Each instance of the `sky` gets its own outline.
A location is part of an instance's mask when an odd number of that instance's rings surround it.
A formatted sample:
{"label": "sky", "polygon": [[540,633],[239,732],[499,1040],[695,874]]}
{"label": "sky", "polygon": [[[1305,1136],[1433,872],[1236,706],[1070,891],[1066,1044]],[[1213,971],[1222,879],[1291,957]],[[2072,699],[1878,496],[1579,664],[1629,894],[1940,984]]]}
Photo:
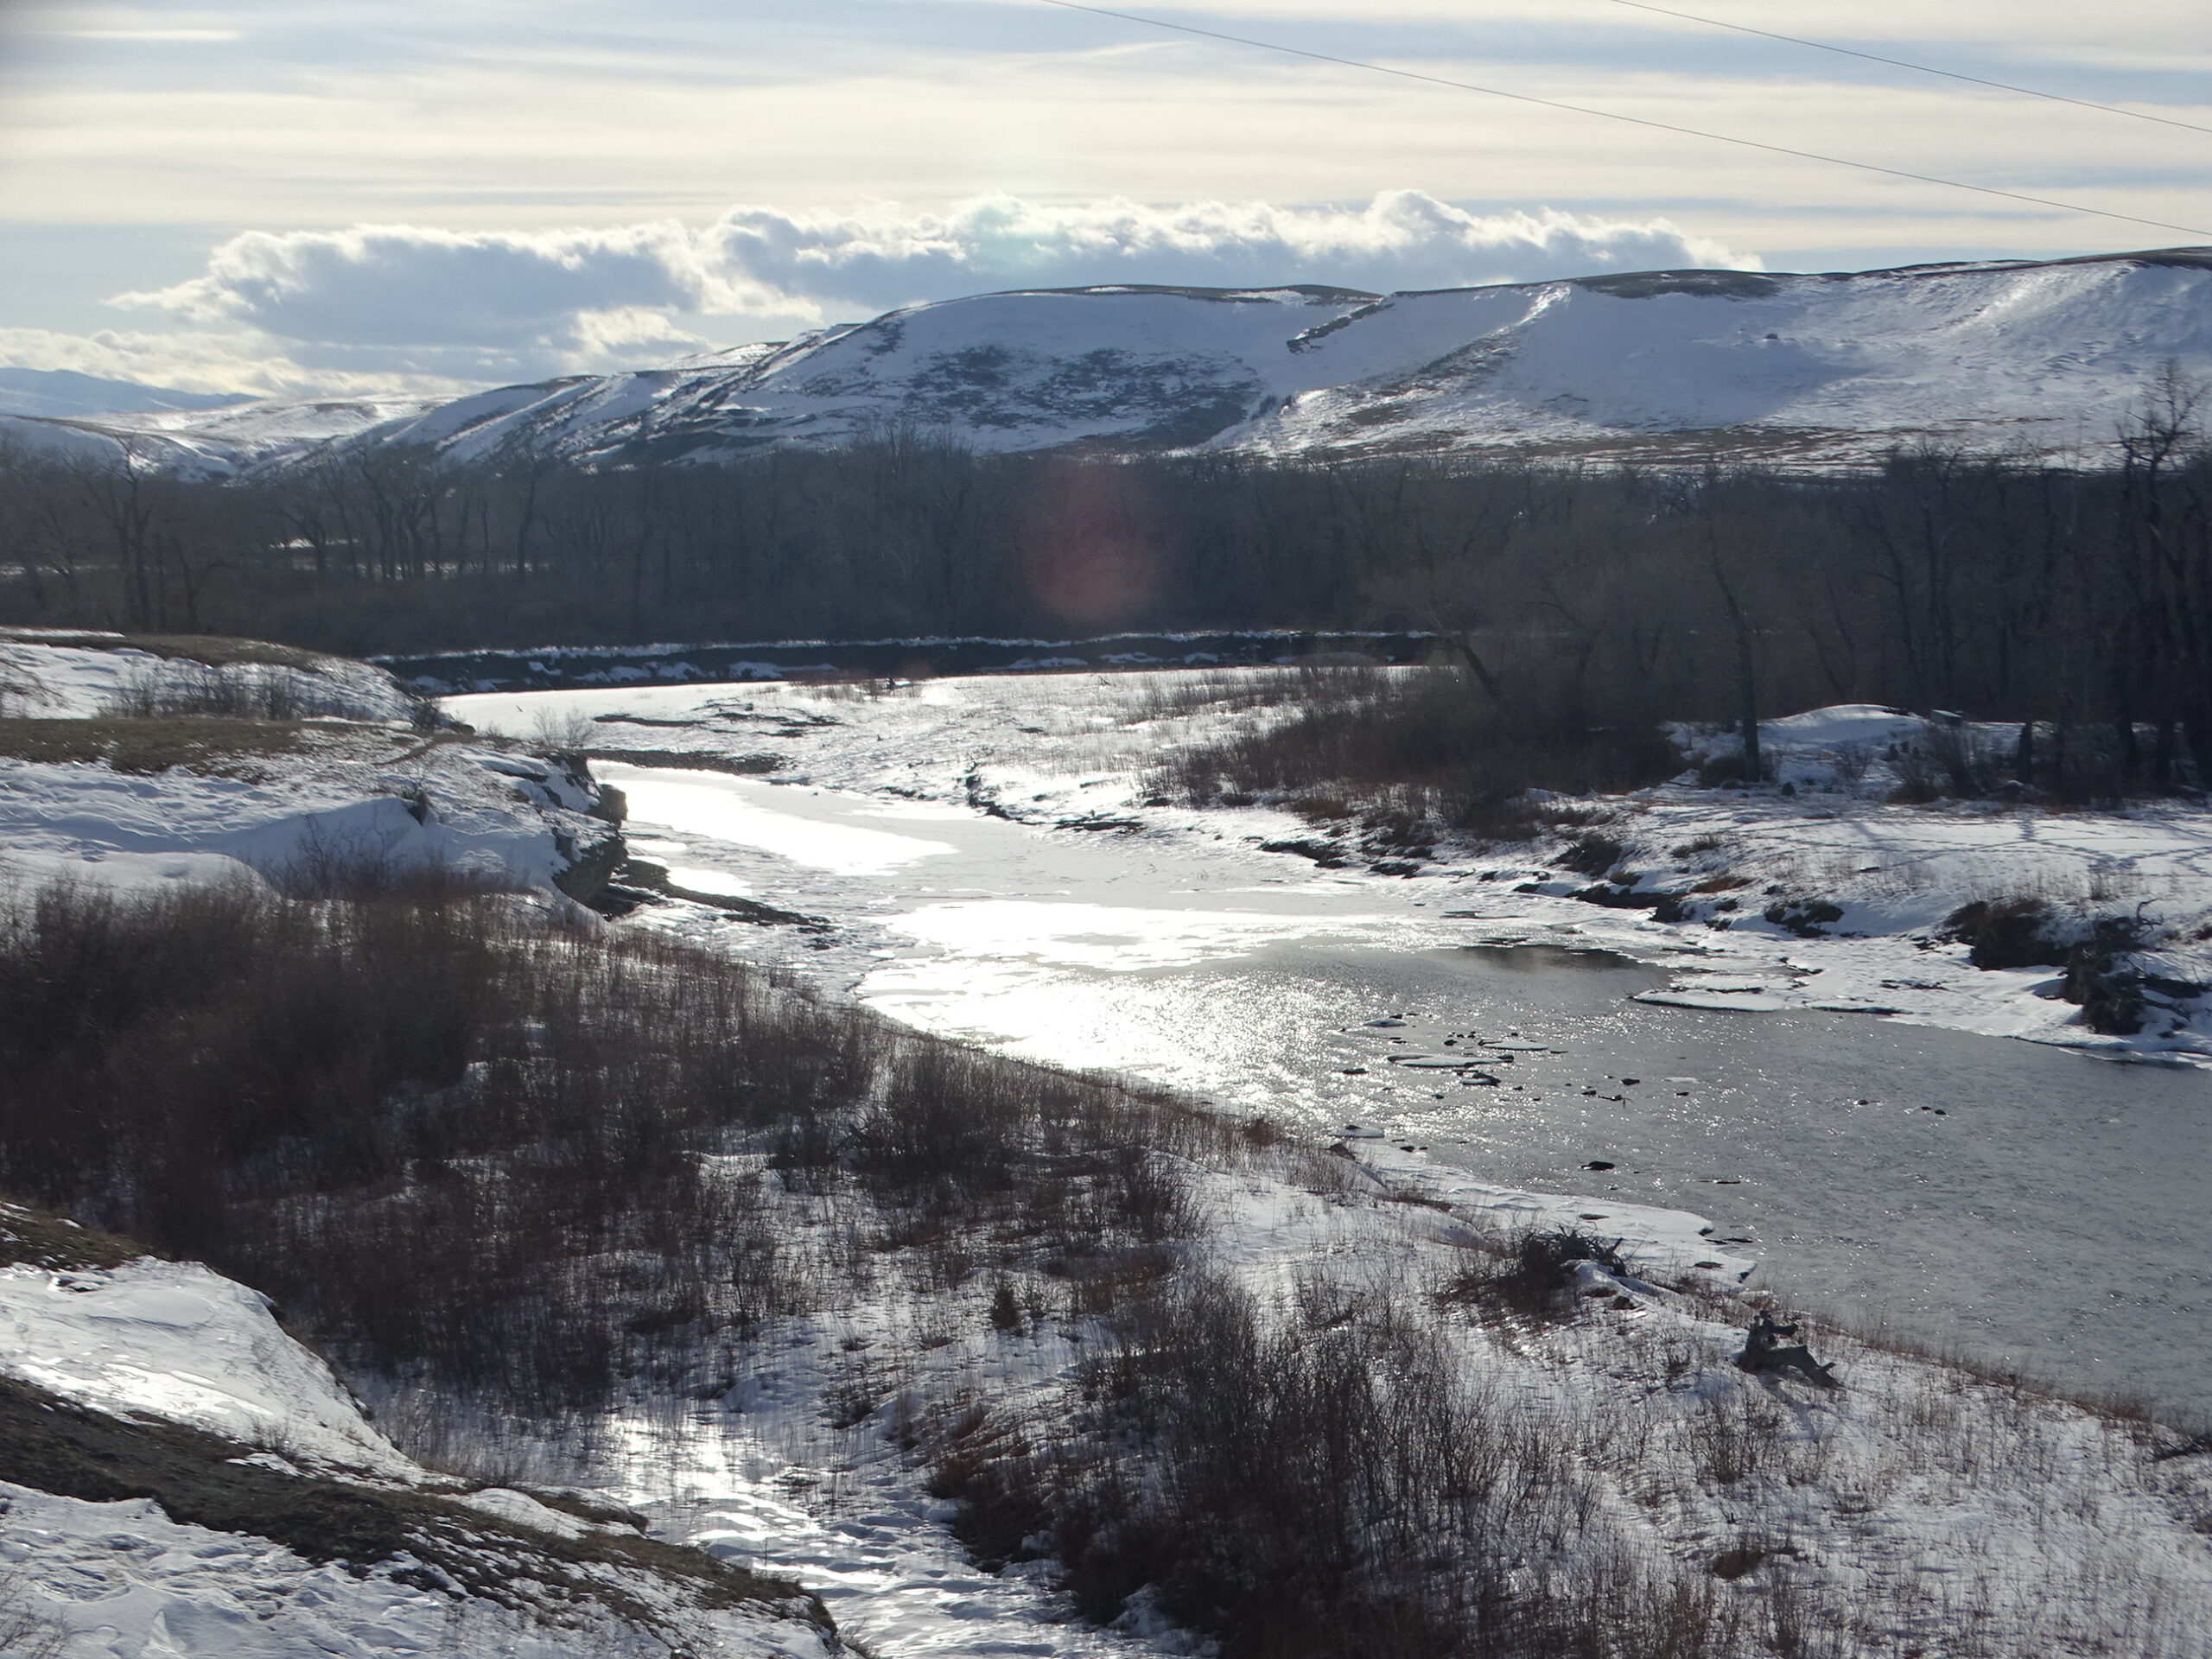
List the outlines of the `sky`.
{"label": "sky", "polygon": [[[642,365],[972,292],[1115,282],[1427,288],[1686,265],[1845,270],[1955,258],[2031,257],[2212,242],[2200,234],[2077,214],[1195,37],[1026,0],[222,0],[114,5],[0,1],[0,364],[271,396],[439,396],[478,385]],[[1147,16],[1599,110],[2190,226],[2212,226],[2212,134],[1944,80],[1604,0],[1128,0]],[[1672,9],[2212,127],[2212,9],[2199,0],[1653,0]]]}

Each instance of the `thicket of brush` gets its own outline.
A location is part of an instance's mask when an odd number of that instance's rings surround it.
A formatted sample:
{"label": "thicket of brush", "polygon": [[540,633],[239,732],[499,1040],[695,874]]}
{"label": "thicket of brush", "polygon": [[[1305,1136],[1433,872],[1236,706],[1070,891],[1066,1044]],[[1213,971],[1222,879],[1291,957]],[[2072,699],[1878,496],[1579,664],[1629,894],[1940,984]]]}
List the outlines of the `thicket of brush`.
{"label": "thicket of brush", "polygon": [[[903,1242],[946,1238],[940,1276],[957,1284],[980,1264],[956,1236],[995,1224],[1081,1254],[1155,1240],[1188,1220],[1149,1165],[1154,1152],[1225,1132],[1161,1102],[899,1032],[859,1010],[821,1006],[766,976],[649,936],[559,925],[511,898],[431,879],[332,901],[201,887],[135,899],[64,886],[10,895],[0,919],[0,1188],[213,1266],[274,1295],[295,1325],[350,1364],[539,1418],[604,1406],[632,1376],[697,1380],[701,1360],[769,1316],[823,1306],[868,1274],[874,1253]],[[795,1228],[776,1205],[789,1189],[857,1194],[847,1230]]]}
{"label": "thicket of brush", "polygon": [[1522,839],[1540,826],[1525,793],[1532,788],[1573,794],[1628,790],[1657,782],[1682,769],[1682,758],[1658,731],[1646,706],[1596,707],[1561,675],[1526,674],[1509,696],[1497,695],[1465,667],[1439,665],[1415,671],[1313,670],[1281,689],[1283,702],[1264,719],[1224,740],[1173,751],[1147,776],[1149,788],[1176,800],[1203,806],[1229,797],[1268,795],[1306,799],[1322,814],[1334,801],[1346,812],[1378,810],[1501,839]]}
{"label": "thicket of brush", "polygon": [[110,699],[105,712],[117,717],[148,719],[195,715],[249,720],[295,721],[315,715],[340,715],[351,712],[333,697],[317,695],[302,683],[305,677],[283,668],[250,664],[212,666],[187,662],[158,664],[126,676]]}
{"label": "thicket of brush", "polygon": [[1056,1554],[1079,1606],[1109,1618],[1146,1586],[1158,1611],[1219,1639],[1225,1659],[1714,1659],[1756,1650],[1805,1655],[1783,1594],[1725,1594],[1708,1573],[1661,1559],[1636,1560],[1614,1540],[1592,1447],[1578,1444],[1571,1416],[1490,1393],[1468,1380],[1431,1309],[1416,1300],[1306,1279],[1288,1307],[1263,1308],[1248,1291],[1192,1271],[1116,1319],[1113,1341],[1053,1407],[1067,1422],[976,1412],[953,1421],[936,1454],[936,1490],[963,1501],[963,1535],[985,1562]]}

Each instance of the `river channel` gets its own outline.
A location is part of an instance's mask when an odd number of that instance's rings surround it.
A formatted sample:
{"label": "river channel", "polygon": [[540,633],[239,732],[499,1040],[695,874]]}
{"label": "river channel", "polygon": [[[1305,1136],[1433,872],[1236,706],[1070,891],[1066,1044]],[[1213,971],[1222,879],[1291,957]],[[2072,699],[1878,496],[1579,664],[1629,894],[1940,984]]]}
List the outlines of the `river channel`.
{"label": "river channel", "polygon": [[[690,772],[601,766],[630,798],[632,843],[694,887],[749,894],[831,922],[829,941],[702,915],[688,929],[740,955],[788,961],[912,1025],[1061,1065],[1114,1069],[1324,1133],[1355,1125],[1493,1183],[1695,1212],[1792,1301],[1877,1322],[2070,1389],[2140,1399],[2187,1416],[2212,1415],[2206,1322],[2212,1313],[2212,1233],[2203,1224],[2205,1171],[2212,1156],[2212,1076],[1852,1014],[1726,1013],[1632,1002],[1663,970],[1599,953],[1475,944],[1440,883],[1326,875],[1293,858],[1258,859],[1230,842],[1042,830],[951,805]],[[1404,1064],[1481,1051],[1484,1076]]]}

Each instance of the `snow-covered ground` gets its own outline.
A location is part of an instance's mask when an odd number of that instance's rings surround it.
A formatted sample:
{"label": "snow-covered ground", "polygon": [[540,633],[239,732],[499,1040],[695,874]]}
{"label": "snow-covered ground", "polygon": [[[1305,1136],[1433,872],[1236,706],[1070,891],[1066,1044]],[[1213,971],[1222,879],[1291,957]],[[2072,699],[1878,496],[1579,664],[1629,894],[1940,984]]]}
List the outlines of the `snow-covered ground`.
{"label": "snow-covered ground", "polygon": [[[93,718],[111,714],[136,693],[165,689],[205,677],[183,639],[140,643],[119,632],[0,626],[0,715],[25,718]],[[407,694],[383,671],[355,660],[251,642],[208,640],[206,650],[227,671],[278,683],[306,715],[358,720],[404,720],[411,710]]]}
{"label": "snow-covered ground", "polygon": [[[1426,1145],[1438,1111],[1567,1094],[1592,1109],[1696,1079],[1626,1070],[1590,1015],[1584,1054],[1560,1053],[1540,1000],[1455,1007],[1411,991],[1407,963],[1497,959],[1461,947],[1510,938],[1710,967],[1715,948],[1822,968],[1874,943],[1675,925],[1518,887],[1554,872],[1440,856],[1416,879],[1321,868],[1261,844],[1316,833],[1287,814],[1144,807],[1141,773],[1160,741],[1193,741],[1249,714],[1159,716],[1154,678],[949,681],[879,697],[841,688],[702,688],[455,700],[467,719],[537,737],[578,714],[620,748],[779,757],[772,779],[660,766],[604,769],[631,794],[634,845],[690,887],[835,914],[832,937],[725,919],[709,905],[664,906],[654,923],[818,971],[904,1019],[1129,1070],[1190,1068],[1185,1079],[1225,1103],[1309,1098],[1301,1123],[1340,1130],[1349,1159],[1291,1147],[1180,1169],[1209,1224],[1189,1257],[1274,1300],[1312,1274],[1416,1296],[1457,1272],[1497,1229],[1568,1224],[1625,1242],[1629,1277],[1585,1269],[1583,1312],[1551,1328],[1446,1319],[1465,1375],[1570,1440],[1599,1486],[1591,1540],[1700,1575],[1726,1551],[1773,1552],[1715,1594],[1763,1595],[1780,1575],[1861,1620],[1865,1650],[1973,1655],[2212,1655],[2212,1470],[2166,1431],[1821,1331],[1813,1338],[1847,1382],[1840,1395],[1751,1380],[1732,1365],[1761,1247],[1593,1166],[1580,1189],[1502,1181]],[[645,1507],[663,1533],[818,1592],[845,1630],[880,1656],[1192,1652],[1140,1603],[1110,1631],[1076,1624],[1046,1561],[985,1573],[964,1559],[920,1459],[934,1412],[978,1402],[1047,1425],[1065,1419],[1076,1370],[1108,1337],[1036,1263],[1007,1268],[1035,1312],[1012,1328],[993,1319],[989,1277],[945,1288],[919,1249],[880,1254],[862,1286],[754,1332],[733,1387],[637,1397],[603,1434],[536,1447],[547,1477]],[[243,1535],[179,1523],[142,1498],[101,1503],[9,1486],[0,1533],[10,1609],[67,1632],[70,1653],[156,1656],[642,1653],[649,1641],[616,1623],[562,1630],[376,1569],[363,1576]],[[142,1262],[0,1268],[0,1371],[97,1410],[151,1415],[235,1437],[256,1471],[418,1486],[510,1529],[572,1537],[581,1523],[523,1491],[468,1489],[422,1472],[251,1293],[192,1265]],[[586,801],[550,766],[463,741],[387,766],[382,750],[257,757],[253,778],[4,761],[0,838],[29,868],[200,874],[251,867],[259,836],[393,800],[410,824],[543,881]],[[1929,844],[1968,866],[1950,815],[1838,800],[1825,819],[1808,770],[1796,797],[1707,798],[1678,785],[1619,807],[1639,849],[1758,812],[1794,852],[1856,812],[1886,849]],[[709,1655],[827,1654],[802,1618],[669,1606],[690,1643]],[[1302,1001],[1297,951],[1358,963],[1402,1002]],[[2135,868],[2187,893],[2183,818],[2146,815]],[[48,678],[91,686],[47,704],[57,717],[99,713],[100,665],[53,658]],[[791,1192],[791,1236],[833,1248],[836,1199]],[[1633,1004],[1634,1018],[1783,1032],[1789,1021]],[[1623,964],[1586,976],[1590,1008],[1617,1004],[1623,981],[1664,991],[1665,975]],[[2114,856],[2115,827],[2059,844],[2058,862]],[[356,721],[344,741],[403,749],[397,728]],[[1899,938],[1897,950],[1962,979],[1975,970]],[[2195,1079],[2195,1073],[2101,1067],[2094,1077]],[[1809,768],[1840,727],[1799,746]],[[731,1176],[780,1186],[739,1159]]]}
{"label": "snow-covered ground", "polygon": [[[2212,1468],[2165,1433],[1815,1330],[1811,1339],[1845,1379],[1840,1395],[1747,1377],[1732,1365],[1745,1306],[1655,1285],[1662,1261],[1633,1250],[1630,1274],[1581,1270],[1581,1313],[1556,1326],[1497,1325],[1451,1313],[1440,1326],[1469,1382],[1573,1446],[1599,1496],[1582,1533],[1587,1548],[1702,1579],[1729,1551],[1770,1552],[1716,1592],[1759,1598],[1786,1575],[1804,1610],[1848,1610],[1866,1643],[1834,1651],[2198,1656],[2212,1651],[2212,1560],[2200,1523],[2212,1507]],[[879,1256],[869,1283],[823,1311],[756,1330],[735,1386],[707,1396],[640,1395],[588,1443],[568,1433],[537,1449],[549,1476],[644,1510],[660,1531],[747,1569],[798,1580],[825,1600],[843,1633],[886,1659],[1017,1654],[1095,1656],[1205,1651],[1137,1602],[1108,1630],[1078,1623],[1047,1559],[987,1573],[968,1561],[949,1529],[957,1509],[929,1495],[926,1452],[944,1423],[978,1404],[1047,1433],[1065,1419],[1080,1367],[1111,1340],[1099,1319],[1052,1313],[1065,1288],[1032,1265],[1010,1275],[1033,1313],[1010,1328],[991,1318],[992,1275],[946,1290],[913,1248]],[[143,1498],[96,1503],[10,1485],[0,1533],[10,1611],[69,1634],[63,1653],[155,1656],[429,1654],[515,1658],[649,1650],[618,1625],[562,1630],[423,1587],[395,1562],[364,1573],[310,1561],[252,1536],[178,1523]],[[571,1537],[591,1529],[522,1491],[469,1489],[426,1473],[387,1445],[321,1365],[280,1331],[260,1298],[192,1267],[143,1261],[116,1267],[0,1271],[0,1369],[71,1399],[226,1431],[264,1470],[367,1469],[360,1478],[445,1494],[508,1526]],[[1342,1287],[1420,1298],[1467,1265],[1490,1201],[1387,1147],[1370,1145],[1321,1183],[1288,1154],[1179,1166],[1209,1225],[1192,1259],[1278,1305],[1317,1274]],[[686,1612],[683,1632],[702,1654],[810,1658],[830,1651],[811,1625],[762,1611]],[[837,1200],[786,1193],[794,1237],[831,1236]]]}
{"label": "snow-covered ground", "polygon": [[[575,1654],[657,1656],[685,1642],[704,1659],[827,1659],[836,1646],[799,1609],[755,1604],[717,1610],[613,1554],[578,1574],[608,1599],[532,1596],[518,1579],[510,1605],[456,1591],[431,1550],[377,1560],[308,1556],[263,1535],[178,1521],[151,1497],[95,1500],[0,1481],[0,1649],[55,1659],[295,1659],[308,1654],[355,1659],[435,1655],[461,1659],[562,1659]],[[214,1434],[261,1478],[344,1492],[359,1490],[442,1505],[442,1535],[485,1559],[543,1558],[543,1541],[635,1537],[630,1528],[584,1522],[525,1494],[438,1477],[402,1453],[374,1427],[326,1365],[281,1329],[264,1297],[196,1265],[143,1258],[111,1265],[0,1266],[0,1374],[124,1423],[169,1422]],[[164,1491],[159,1441],[147,1473],[111,1455],[94,1478],[126,1489],[143,1479]],[[28,1212],[0,1205],[0,1230]],[[219,1465],[200,1484],[219,1487]]]}
{"label": "snow-covered ground", "polygon": [[423,1473],[369,1426],[325,1364],[281,1332],[264,1298],[200,1265],[145,1259],[111,1269],[46,1271],[19,1266],[0,1268],[0,1366],[48,1391],[118,1414],[143,1414],[181,1423],[251,1446],[280,1448],[302,1467],[330,1466],[404,1478]]}
{"label": "snow-covered ground", "polygon": [[[2177,1436],[1818,1329],[1810,1338],[1846,1382],[1837,1395],[1747,1376],[1732,1365],[1748,1305],[1662,1288],[1653,1254],[1632,1251],[1630,1274],[1581,1268],[1582,1313],[1543,1328],[1446,1314],[1440,1326],[1467,1383],[1574,1446],[1600,1494],[1581,1534],[1585,1548],[1704,1577],[1731,1550],[1770,1552],[1764,1566],[1715,1590],[1750,1599],[1787,1576],[1802,1601],[1859,1622],[1836,1654],[2202,1656],[2212,1651],[2212,1555],[2200,1526],[2212,1503],[2212,1468],[2202,1457],[2158,1458]],[[1151,1613],[1141,1596],[1108,1630],[1076,1623],[1047,1558],[987,1574],[967,1562],[948,1531],[957,1506],[929,1497],[927,1452],[945,1423],[979,1404],[1047,1438],[1070,1421],[1083,1364],[1111,1344],[1103,1322],[1048,1313],[1006,1330],[990,1318],[991,1275],[944,1290],[912,1250],[880,1256],[875,1287],[827,1313],[773,1322],[758,1332],[740,1384],[716,1397],[642,1401],[592,1456],[543,1448],[550,1469],[645,1510],[664,1528],[729,1560],[804,1581],[829,1601],[842,1630],[882,1656],[1175,1654],[1207,1650]],[[1366,1147],[1338,1185],[1319,1186],[1263,1154],[1236,1166],[1183,1168],[1211,1229],[1192,1263],[1249,1287],[1280,1315],[1302,1281],[1422,1299],[1466,1264],[1489,1204],[1389,1147]],[[1064,1283],[1020,1269],[995,1275],[1047,1308],[1065,1301]],[[836,1205],[791,1196],[823,1233]]]}
{"label": "snow-covered ground", "polygon": [[[544,888],[610,830],[590,814],[594,796],[558,766],[413,727],[405,695],[389,676],[359,663],[316,658],[300,667],[250,663],[224,672],[279,676],[293,685],[306,718],[273,736],[245,729],[236,751],[156,756],[125,771],[99,759],[35,760],[0,750],[0,880],[41,880],[62,877],[111,886],[229,876],[283,880],[366,862],[396,871],[438,865]],[[20,721],[83,721],[88,733],[134,689],[205,677],[199,665],[121,644],[64,644],[19,629],[0,636],[0,712]],[[187,739],[196,728],[185,720],[176,728]]]}

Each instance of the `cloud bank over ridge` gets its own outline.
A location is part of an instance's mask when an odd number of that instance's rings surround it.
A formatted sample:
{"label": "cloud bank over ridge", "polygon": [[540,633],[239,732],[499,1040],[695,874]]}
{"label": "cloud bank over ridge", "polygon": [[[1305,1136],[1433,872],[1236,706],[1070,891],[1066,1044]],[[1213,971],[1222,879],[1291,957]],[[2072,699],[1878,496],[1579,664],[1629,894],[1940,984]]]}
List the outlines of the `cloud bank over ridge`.
{"label": "cloud bank over ridge", "polygon": [[806,213],[744,206],[702,227],[670,220],[605,228],[474,232],[397,226],[239,234],[213,250],[201,275],[166,289],[118,296],[115,303],[170,319],[194,372],[205,372],[208,338],[261,341],[263,360],[250,389],[378,383],[431,388],[628,366],[932,300],[1007,288],[1130,283],[1252,287],[1303,283],[1389,291],[1690,265],[1758,266],[1758,262],[1659,219],[1612,220],[1550,212],[1475,215],[1416,191],[1396,190],[1354,207],[1222,201],[1154,207],[1121,200],[1050,206],[1000,195],[963,201],[943,213],[911,213],[889,204],[847,213]]}
{"label": "cloud bank over ridge", "polygon": [[838,216],[796,216],[759,208],[734,209],[702,235],[715,263],[789,302],[840,300],[879,308],[988,288],[1131,283],[1244,287],[1302,282],[1389,291],[1678,265],[1740,263],[1720,244],[1684,233],[1663,219],[1607,221],[1555,213],[1477,216],[1411,189],[1381,194],[1363,207],[1289,207],[1258,202],[1149,207],[1123,200],[1050,207],[1003,196],[968,200],[944,215],[900,216],[896,211]]}

